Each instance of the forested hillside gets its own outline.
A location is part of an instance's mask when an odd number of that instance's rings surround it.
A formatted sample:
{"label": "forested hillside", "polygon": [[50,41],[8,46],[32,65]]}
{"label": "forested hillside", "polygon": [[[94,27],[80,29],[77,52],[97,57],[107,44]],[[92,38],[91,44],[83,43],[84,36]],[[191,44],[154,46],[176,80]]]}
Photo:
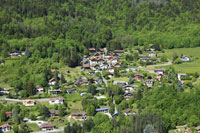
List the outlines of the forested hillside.
{"label": "forested hillside", "polygon": [[[200,45],[200,25],[199,27],[200,19],[200,0],[147,0],[149,1],[141,0],[72,0],[47,0],[43,1],[39,0],[1,0],[0,17],[1,50],[5,50],[10,46],[9,50],[12,49],[16,49],[25,50],[26,47],[35,47],[31,52],[38,50],[40,52],[44,52],[43,58],[52,56],[66,47],[70,50],[70,45],[75,53],[75,51],[82,53],[88,51],[84,48],[94,47],[98,48],[107,46],[112,49],[114,49],[116,43],[120,43],[124,47],[136,45],[143,45],[148,43],[159,44],[166,48],[181,47],[194,47]],[[68,56],[63,54],[67,51],[62,52],[59,52],[60,58]],[[50,55],[44,54],[49,51]]]}

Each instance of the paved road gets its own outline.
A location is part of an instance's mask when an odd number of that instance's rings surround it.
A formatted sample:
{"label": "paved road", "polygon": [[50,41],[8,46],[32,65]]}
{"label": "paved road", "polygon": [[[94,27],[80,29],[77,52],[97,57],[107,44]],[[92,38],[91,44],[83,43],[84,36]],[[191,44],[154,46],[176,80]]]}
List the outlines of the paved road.
{"label": "paved road", "polygon": [[[4,98],[0,98],[1,101],[16,102],[22,103],[24,101],[22,100],[16,99]],[[45,98],[43,99],[31,99],[39,102],[48,102],[49,100],[49,98]]]}

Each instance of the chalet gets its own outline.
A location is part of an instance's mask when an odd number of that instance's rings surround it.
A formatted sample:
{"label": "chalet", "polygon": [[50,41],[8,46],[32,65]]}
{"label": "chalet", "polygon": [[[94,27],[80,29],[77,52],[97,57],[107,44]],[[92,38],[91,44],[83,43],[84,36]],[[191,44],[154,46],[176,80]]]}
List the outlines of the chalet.
{"label": "chalet", "polygon": [[108,107],[102,107],[104,108],[100,108],[96,109],[96,112],[101,112],[108,113],[109,109]]}
{"label": "chalet", "polygon": [[138,81],[142,81],[144,78],[145,77],[139,74],[135,74],[134,77],[134,79]]}
{"label": "chalet", "polygon": [[21,51],[20,51],[14,50],[16,51],[11,51],[10,54],[10,56],[21,56],[22,55]]}
{"label": "chalet", "polygon": [[87,92],[84,92],[80,93],[81,96],[83,96],[87,95]]}
{"label": "chalet", "polygon": [[8,124],[4,124],[0,126],[0,132],[7,132],[12,130],[12,126],[11,126]]}
{"label": "chalet", "polygon": [[127,85],[122,88],[126,93],[135,91],[137,89],[133,86]]}
{"label": "chalet", "polygon": [[125,111],[125,115],[128,116],[130,116],[132,111],[131,109],[126,109]]}
{"label": "chalet", "polygon": [[124,53],[124,51],[122,50],[114,50],[114,53]]}
{"label": "chalet", "polygon": [[63,104],[64,102],[64,98],[62,97],[59,97],[55,98],[50,98],[49,103],[52,104]]}
{"label": "chalet", "polygon": [[144,86],[145,84],[148,88],[152,88],[153,86],[153,82],[154,84],[153,79],[149,79],[145,81],[144,82]]}
{"label": "chalet", "polygon": [[163,75],[165,74],[158,74],[156,78],[158,81],[159,81],[166,76]]}
{"label": "chalet", "polygon": [[154,69],[154,73],[157,74],[164,74],[164,70],[162,69]]}
{"label": "chalet", "polygon": [[12,112],[11,111],[7,111],[6,113],[5,111],[6,118],[11,118],[12,116]]}
{"label": "chalet", "polygon": [[116,68],[113,67],[111,67],[107,69],[108,72],[113,73],[114,73],[114,69]]}
{"label": "chalet", "polygon": [[142,57],[141,56],[140,61],[145,62],[151,62],[151,59],[148,57]]}
{"label": "chalet", "polygon": [[121,63],[117,62],[114,66],[115,67],[121,67]]}
{"label": "chalet", "polygon": [[157,53],[153,52],[149,52],[148,56],[151,57],[157,57]]}
{"label": "chalet", "polygon": [[49,85],[55,85],[56,83],[56,82],[55,78],[51,78],[49,81]]}
{"label": "chalet", "polygon": [[40,126],[41,130],[43,131],[47,131],[54,130],[55,129],[55,125],[52,123],[42,123]]}
{"label": "chalet", "polygon": [[114,77],[114,72],[108,72],[108,76],[110,79],[113,75]]}
{"label": "chalet", "polygon": [[127,82],[123,81],[115,81],[114,80],[113,85],[117,85],[124,86],[128,84]]}
{"label": "chalet", "polygon": [[85,79],[84,77],[76,81],[75,82],[74,84],[77,85],[88,85],[88,81],[86,77]]}
{"label": "chalet", "polygon": [[200,126],[197,126],[196,129],[197,132],[200,133]]}
{"label": "chalet", "polygon": [[181,59],[181,61],[186,62],[190,61],[190,57],[186,56],[182,56]]}
{"label": "chalet", "polygon": [[69,94],[76,93],[78,91],[75,89],[68,89],[67,92]]}
{"label": "chalet", "polygon": [[82,67],[82,69],[86,69],[84,70],[90,69],[90,64],[83,64]]}
{"label": "chalet", "polygon": [[89,48],[89,52],[91,53],[95,53],[96,51],[96,49],[94,48]]}
{"label": "chalet", "polygon": [[131,98],[135,98],[134,97],[133,93],[127,92],[129,93],[125,93],[124,96],[125,100],[127,100]]}
{"label": "chalet", "polygon": [[26,106],[33,106],[37,103],[35,102],[37,101],[29,99],[25,99],[24,101],[23,99],[23,105]]}
{"label": "chalet", "polygon": [[87,117],[85,112],[80,112],[78,113],[73,113],[72,112],[71,117],[82,117],[80,118],[85,120],[86,118]]}
{"label": "chalet", "polygon": [[93,55],[97,57],[101,56],[101,53],[100,52],[97,52]]}
{"label": "chalet", "polygon": [[49,114],[51,117],[56,116],[58,116],[58,111],[56,110],[49,110]]}
{"label": "chalet", "polygon": [[36,87],[36,93],[39,94],[44,93],[44,88],[42,86],[38,85]]}
{"label": "chalet", "polygon": [[52,89],[47,91],[49,92],[47,93],[50,93],[54,95],[57,95],[62,93],[61,89]]}

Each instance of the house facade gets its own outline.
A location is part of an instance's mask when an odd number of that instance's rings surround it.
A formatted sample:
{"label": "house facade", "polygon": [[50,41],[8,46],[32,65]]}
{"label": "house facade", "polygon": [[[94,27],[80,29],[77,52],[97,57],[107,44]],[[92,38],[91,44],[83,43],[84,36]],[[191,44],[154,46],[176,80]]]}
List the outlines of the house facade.
{"label": "house facade", "polygon": [[63,104],[64,102],[64,98],[62,97],[59,97],[55,98],[50,98],[49,103],[52,104]]}

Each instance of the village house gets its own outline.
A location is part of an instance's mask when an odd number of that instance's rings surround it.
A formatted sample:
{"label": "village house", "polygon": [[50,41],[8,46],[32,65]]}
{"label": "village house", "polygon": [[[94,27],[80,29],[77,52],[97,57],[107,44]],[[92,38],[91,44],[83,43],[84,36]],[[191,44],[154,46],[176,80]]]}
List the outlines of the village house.
{"label": "village house", "polygon": [[72,113],[71,116],[72,117],[80,118],[86,120],[86,116],[87,117],[85,112],[79,112],[77,113]]}
{"label": "village house", "polygon": [[157,53],[153,52],[149,52],[148,56],[151,57],[157,57]]}
{"label": "village house", "polygon": [[11,111],[7,111],[6,113],[5,111],[6,118],[8,119],[12,117],[12,112]]}
{"label": "village house", "polygon": [[133,114],[131,112],[133,111],[130,109],[126,109],[124,114],[127,116],[129,116]]}
{"label": "village house", "polygon": [[75,81],[74,84],[77,85],[88,85],[88,81],[86,77],[82,77],[81,79]]}
{"label": "village house", "polygon": [[53,95],[57,95],[62,93],[61,89],[50,89],[52,90],[48,90],[48,94],[49,93]]}
{"label": "village house", "polygon": [[166,76],[163,74],[158,74],[156,78],[158,81],[162,81],[160,80]]}
{"label": "village house", "polygon": [[0,126],[0,132],[7,132],[12,130],[12,126],[11,126],[8,124],[4,124]]}
{"label": "village house", "polygon": [[121,63],[118,62],[113,66],[118,68],[121,67]]}
{"label": "village house", "polygon": [[126,93],[135,91],[137,89],[133,86],[127,85],[122,88]]}
{"label": "village house", "polygon": [[124,94],[124,99],[127,100],[131,98],[135,98],[134,97],[133,93],[129,92]]}
{"label": "village house", "polygon": [[200,126],[198,126],[195,128],[198,133],[200,133]]}
{"label": "village house", "polygon": [[47,131],[54,130],[55,129],[55,125],[52,123],[42,123],[40,126],[42,131]]}
{"label": "village house", "polygon": [[37,103],[35,102],[37,101],[29,99],[25,99],[24,101],[23,99],[23,105],[26,106],[33,106]]}
{"label": "village house", "polygon": [[82,67],[82,69],[86,70],[90,69],[90,64],[83,64]]}
{"label": "village house", "polygon": [[55,85],[56,83],[56,82],[55,78],[51,78],[49,81],[49,85]]}
{"label": "village house", "polygon": [[76,93],[78,91],[75,89],[68,89],[67,91],[67,95],[68,94]]}
{"label": "village house", "polygon": [[104,108],[100,108],[96,109],[96,112],[101,112],[108,113],[109,109],[108,107],[102,107]]}
{"label": "village house", "polygon": [[11,51],[10,54],[10,56],[21,56],[22,55],[21,51],[20,51],[14,50],[16,51]]}
{"label": "village house", "polygon": [[157,74],[164,74],[164,70],[162,69],[154,69],[154,73]]}
{"label": "village house", "polygon": [[44,93],[44,88],[42,86],[38,85],[36,87],[36,93],[39,94]]}
{"label": "village house", "polygon": [[124,86],[128,84],[127,82],[123,81],[115,81],[114,80],[113,85],[117,85]]}
{"label": "village house", "polygon": [[58,111],[56,110],[49,110],[49,114],[51,117],[56,116],[58,116]]}
{"label": "village house", "polygon": [[186,62],[190,61],[190,57],[186,56],[182,56],[181,59],[181,61]]}
{"label": "village house", "polygon": [[144,81],[144,85],[146,85],[149,89],[153,87],[153,82],[154,84],[153,79],[146,79],[148,80]]}
{"label": "village house", "polygon": [[52,104],[63,104],[64,102],[64,98],[62,97],[59,97],[55,98],[50,98],[49,103]]}
{"label": "village house", "polygon": [[110,78],[114,76],[114,72],[108,72],[108,77]]}
{"label": "village house", "polygon": [[138,81],[142,81],[144,78],[145,77],[139,74],[135,74],[134,77],[134,79]]}

